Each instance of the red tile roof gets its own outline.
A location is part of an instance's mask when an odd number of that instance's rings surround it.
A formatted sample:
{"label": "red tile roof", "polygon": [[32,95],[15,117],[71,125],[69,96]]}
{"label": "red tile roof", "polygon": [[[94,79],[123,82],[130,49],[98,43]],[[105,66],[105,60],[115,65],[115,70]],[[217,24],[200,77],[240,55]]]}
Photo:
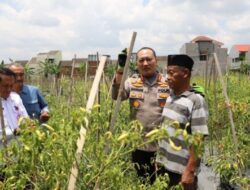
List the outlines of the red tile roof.
{"label": "red tile roof", "polygon": [[191,43],[193,43],[203,41],[214,42],[212,43],[216,44],[220,46],[225,45],[223,43],[213,39],[206,36],[199,36],[195,37],[192,41],[191,39]]}
{"label": "red tile roof", "polygon": [[250,50],[250,45],[246,44],[236,44],[238,45],[234,45],[234,48],[240,52],[246,52]]}

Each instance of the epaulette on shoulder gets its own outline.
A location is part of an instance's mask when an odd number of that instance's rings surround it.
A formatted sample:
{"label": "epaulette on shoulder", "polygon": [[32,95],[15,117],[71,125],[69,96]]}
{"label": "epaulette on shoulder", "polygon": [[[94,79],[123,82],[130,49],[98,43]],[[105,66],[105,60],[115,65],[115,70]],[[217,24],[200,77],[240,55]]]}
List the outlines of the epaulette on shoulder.
{"label": "epaulette on shoulder", "polygon": [[164,87],[168,87],[169,86],[167,82],[165,81],[159,81],[158,84],[159,86]]}
{"label": "epaulette on shoulder", "polygon": [[130,81],[133,86],[138,87],[142,87],[143,86],[143,82],[138,74],[134,74],[131,78],[130,76]]}
{"label": "epaulette on shoulder", "polygon": [[140,75],[136,73],[132,74],[130,78],[140,78]]}
{"label": "epaulette on shoulder", "polygon": [[140,80],[140,76],[137,74],[133,74],[130,78],[129,76],[130,80],[131,84],[132,84],[136,83],[139,78]]}

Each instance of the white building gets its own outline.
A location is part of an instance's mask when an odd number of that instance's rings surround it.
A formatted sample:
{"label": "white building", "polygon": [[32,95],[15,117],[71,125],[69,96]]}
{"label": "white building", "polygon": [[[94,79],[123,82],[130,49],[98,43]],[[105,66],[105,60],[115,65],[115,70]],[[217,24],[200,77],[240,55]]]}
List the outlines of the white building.
{"label": "white building", "polygon": [[212,63],[208,61],[212,59],[213,53],[216,53],[220,64],[222,72],[225,73],[227,66],[228,61],[227,48],[223,48],[222,46],[224,45],[223,43],[213,39],[206,36],[197,36],[197,37],[190,41],[190,42],[186,43],[181,47],[180,52],[182,54],[186,54],[193,58],[194,62],[193,70],[192,74],[195,75],[203,75],[206,73],[210,72],[211,64]]}
{"label": "white building", "polygon": [[230,68],[231,70],[235,70],[240,69],[240,65],[245,63],[246,64],[250,64],[250,44],[235,44],[237,45],[233,45],[229,53],[229,60]]}

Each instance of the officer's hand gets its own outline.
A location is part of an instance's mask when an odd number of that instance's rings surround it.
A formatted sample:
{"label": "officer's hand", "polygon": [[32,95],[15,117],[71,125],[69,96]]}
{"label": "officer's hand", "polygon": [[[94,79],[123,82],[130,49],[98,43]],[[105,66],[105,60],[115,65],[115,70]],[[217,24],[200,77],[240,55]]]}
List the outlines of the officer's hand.
{"label": "officer's hand", "polygon": [[127,57],[127,49],[126,48],[123,50],[122,51],[119,55],[118,53],[118,64],[120,68],[123,68],[125,65]]}
{"label": "officer's hand", "polygon": [[201,94],[204,98],[205,96],[205,91],[203,87],[198,85],[194,83],[193,82],[192,88],[194,91],[195,92]]}
{"label": "officer's hand", "polygon": [[48,112],[42,112],[40,116],[40,121],[43,122],[47,122],[48,121],[50,117]]}

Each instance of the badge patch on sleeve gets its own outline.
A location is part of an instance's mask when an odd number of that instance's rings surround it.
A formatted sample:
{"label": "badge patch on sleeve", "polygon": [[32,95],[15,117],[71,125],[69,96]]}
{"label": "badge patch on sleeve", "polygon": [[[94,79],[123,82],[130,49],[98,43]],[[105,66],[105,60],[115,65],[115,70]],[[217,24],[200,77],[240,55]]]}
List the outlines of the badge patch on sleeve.
{"label": "badge patch on sleeve", "polygon": [[134,100],[132,103],[132,104],[134,108],[138,108],[140,106],[140,102],[138,100]]}
{"label": "badge patch on sleeve", "polygon": [[159,101],[159,105],[162,109],[164,107],[166,103],[164,102],[166,101]]}
{"label": "badge patch on sleeve", "polygon": [[170,95],[167,93],[160,93],[159,96],[161,98],[165,99]]}

